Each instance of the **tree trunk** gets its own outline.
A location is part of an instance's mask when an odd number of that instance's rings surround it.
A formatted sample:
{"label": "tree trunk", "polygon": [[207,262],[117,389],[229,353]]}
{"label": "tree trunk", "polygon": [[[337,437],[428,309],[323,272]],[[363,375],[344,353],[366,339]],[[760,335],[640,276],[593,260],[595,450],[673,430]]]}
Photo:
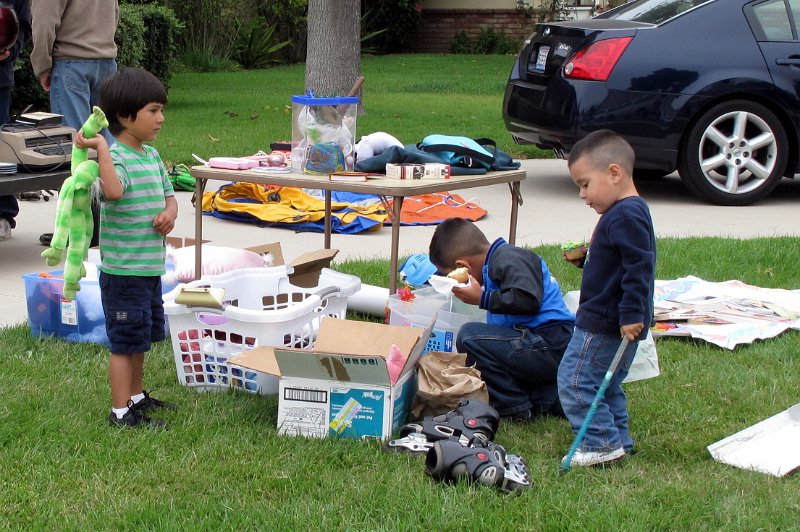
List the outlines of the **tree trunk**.
{"label": "tree trunk", "polygon": [[305,80],[305,90],[313,90],[317,96],[346,96],[360,75],[360,27],[361,9],[360,0],[309,0],[307,21],[308,29]]}

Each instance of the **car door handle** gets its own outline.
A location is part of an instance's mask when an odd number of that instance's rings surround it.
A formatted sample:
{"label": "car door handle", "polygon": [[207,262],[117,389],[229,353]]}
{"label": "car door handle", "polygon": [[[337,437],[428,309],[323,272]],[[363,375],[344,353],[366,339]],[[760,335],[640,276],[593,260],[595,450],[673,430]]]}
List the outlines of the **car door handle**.
{"label": "car door handle", "polygon": [[782,58],[776,59],[776,65],[800,65],[800,56],[794,56],[794,55],[787,58]]}

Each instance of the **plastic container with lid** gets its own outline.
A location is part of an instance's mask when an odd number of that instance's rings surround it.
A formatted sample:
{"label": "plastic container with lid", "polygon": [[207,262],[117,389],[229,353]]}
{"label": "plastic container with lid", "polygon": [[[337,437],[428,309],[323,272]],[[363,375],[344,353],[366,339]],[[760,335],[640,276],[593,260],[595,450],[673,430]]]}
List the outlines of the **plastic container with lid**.
{"label": "plastic container with lid", "polygon": [[323,175],[341,171],[352,171],[354,164],[354,150],[356,135],[356,120],[359,97],[316,97],[309,95],[292,96],[292,150],[291,155],[292,171],[296,173]]}

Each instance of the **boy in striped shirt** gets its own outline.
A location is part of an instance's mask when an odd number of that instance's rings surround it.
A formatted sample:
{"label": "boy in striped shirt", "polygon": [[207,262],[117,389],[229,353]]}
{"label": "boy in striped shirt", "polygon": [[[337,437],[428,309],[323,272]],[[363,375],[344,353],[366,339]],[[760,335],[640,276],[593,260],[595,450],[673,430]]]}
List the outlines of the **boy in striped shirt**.
{"label": "boy in striped shirt", "polygon": [[177,214],[177,203],[164,165],[155,149],[143,143],[155,140],[164,122],[163,108],[166,103],[166,90],[157,78],[143,69],[128,68],[111,75],[101,84],[100,105],[109,120],[108,129],[117,139],[110,148],[102,135],[86,139],[79,130],[75,142],[76,147],[96,149],[98,156],[101,209],[100,214],[100,289],[110,347],[109,376],[113,407],[107,419],[112,426],[149,426],[165,428],[166,423],[146,416],[147,412],[157,409],[175,409],[174,405],[154,399],[143,388],[144,353],[149,351],[152,343],[163,340],[166,335],[160,276],[165,273],[165,236],[173,229]]}

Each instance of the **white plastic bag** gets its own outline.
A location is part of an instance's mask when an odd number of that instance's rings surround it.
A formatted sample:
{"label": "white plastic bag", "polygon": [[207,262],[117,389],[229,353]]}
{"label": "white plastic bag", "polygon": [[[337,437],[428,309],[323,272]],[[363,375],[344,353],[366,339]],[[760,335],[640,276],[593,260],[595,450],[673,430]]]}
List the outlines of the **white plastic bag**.
{"label": "white plastic bag", "polygon": [[[639,342],[637,351],[628,374],[623,382],[626,383],[655,377],[660,375],[657,352],[654,340],[651,333],[649,331],[645,340]],[[571,291],[564,295],[564,300],[567,306],[573,313],[577,310],[579,299],[579,291]]]}

